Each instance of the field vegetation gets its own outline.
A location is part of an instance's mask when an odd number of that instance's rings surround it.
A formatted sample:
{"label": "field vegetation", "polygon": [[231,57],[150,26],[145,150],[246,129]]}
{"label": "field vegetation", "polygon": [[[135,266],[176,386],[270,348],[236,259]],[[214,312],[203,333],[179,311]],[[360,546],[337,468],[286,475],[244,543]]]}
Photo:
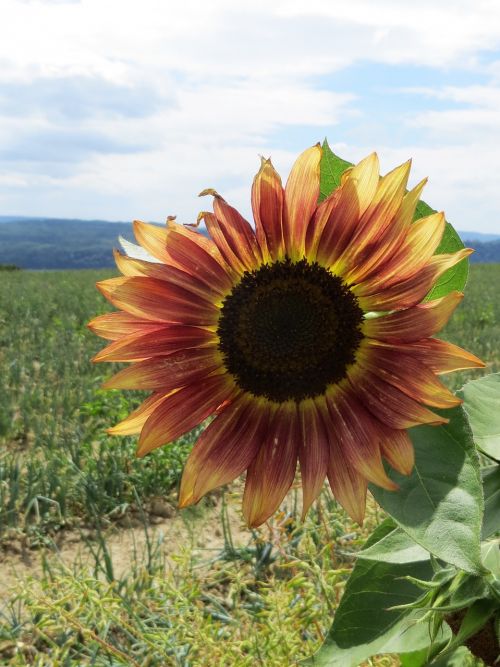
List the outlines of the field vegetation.
{"label": "field vegetation", "polygon": [[[109,309],[95,288],[95,281],[112,275],[112,271],[3,272],[0,284],[0,549],[0,596],[0,665],[143,665],[150,666],[247,665],[286,666],[314,652],[325,637],[357,549],[382,516],[372,504],[363,530],[351,523],[325,490],[304,523],[300,522],[300,493],[292,489],[279,514],[259,530],[243,530],[239,513],[240,484],[214,494],[195,508],[178,514],[174,506],[182,465],[197,434],[192,433],[142,459],[136,459],[134,438],[108,438],[104,429],[124,418],[141,400],[140,392],[101,391],[100,385],[116,368],[92,364],[90,359],[104,344],[85,328],[90,317]],[[487,372],[500,370],[500,264],[473,265],[465,299],[442,336],[470,350],[488,362]],[[481,371],[456,373],[446,381],[458,389],[468,377],[478,377]],[[379,665],[397,664],[388,657],[377,660]]]}

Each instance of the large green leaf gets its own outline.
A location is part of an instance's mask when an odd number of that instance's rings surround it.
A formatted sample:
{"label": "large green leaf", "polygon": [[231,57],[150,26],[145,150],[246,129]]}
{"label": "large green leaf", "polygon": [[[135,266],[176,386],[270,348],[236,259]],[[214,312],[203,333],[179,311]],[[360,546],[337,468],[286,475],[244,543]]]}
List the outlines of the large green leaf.
{"label": "large green leaf", "polygon": [[[340,184],[342,173],[353,164],[334,154],[325,139],[323,146],[323,153],[320,168],[320,201],[333,192]],[[427,300],[434,299],[444,296],[453,290],[462,291],[466,284],[468,273],[468,260],[464,259],[460,263],[446,271],[438,280],[426,298]],[[459,236],[450,223],[447,222],[444,234],[440,244],[435,254],[452,253],[464,248],[464,246]],[[421,200],[416,207],[415,220],[429,215],[436,211],[427,204]]]}
{"label": "large green leaf", "polygon": [[446,411],[446,415],[450,420],[449,424],[441,426],[420,426],[409,430],[415,451],[415,465],[411,475],[406,477],[394,471],[389,474],[399,485],[399,491],[391,492],[372,485],[371,490],[376,500],[408,535],[424,548],[439,558],[476,575],[482,571],[480,552],[480,535],[483,511],[483,498],[478,459],[467,420],[461,408]]}
{"label": "large green leaf", "polygon": [[379,561],[383,561],[389,563],[407,563],[423,561],[427,561],[431,558],[429,552],[418,544],[406,533],[402,529],[395,527],[392,531],[376,543],[362,550],[359,555],[360,558]]}
{"label": "large green leaf", "polygon": [[463,406],[469,420],[475,443],[484,453],[500,462],[500,373],[494,373],[466,383],[459,393],[464,401]]}
{"label": "large green leaf", "polygon": [[[319,652],[303,664],[316,667],[356,667],[372,655],[384,653],[403,653],[426,648],[430,643],[428,622],[417,622],[422,612],[388,608],[414,602],[422,593],[421,589],[403,577],[409,576],[430,581],[433,573],[430,561],[407,563],[388,563],[358,558],[345,590],[326,640]],[[389,522],[385,522],[375,530],[367,544],[369,548],[394,530],[394,526]]]}
{"label": "large green leaf", "polygon": [[482,539],[485,540],[496,533],[500,533],[500,465],[494,465],[486,468],[482,470],[484,497],[485,506],[482,531]]}

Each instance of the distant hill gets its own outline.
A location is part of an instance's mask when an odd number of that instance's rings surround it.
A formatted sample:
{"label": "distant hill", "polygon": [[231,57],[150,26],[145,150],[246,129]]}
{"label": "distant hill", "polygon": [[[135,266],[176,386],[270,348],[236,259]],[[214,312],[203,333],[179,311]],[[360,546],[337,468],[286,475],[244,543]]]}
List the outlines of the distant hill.
{"label": "distant hill", "polygon": [[[104,268],[114,266],[112,249],[118,246],[118,235],[133,241],[132,225],[127,222],[109,222],[101,220],[57,219],[0,216],[0,265],[12,264],[28,269],[67,269]],[[481,234],[476,232],[459,232],[462,238],[477,251],[471,257],[471,262],[500,262],[500,235]],[[488,240],[494,236],[496,240]]]}
{"label": "distant hill", "polygon": [[118,246],[118,238],[120,234],[133,241],[132,227],[130,223],[121,222],[113,223],[97,220],[80,220],[40,218],[10,219],[2,218],[0,226],[0,264],[14,264],[26,269],[61,269],[102,268],[114,266],[112,248]]}
{"label": "distant hill", "polygon": [[484,233],[480,232],[468,231],[457,231],[463,241],[474,241],[487,242],[491,241],[500,240],[500,234]]}

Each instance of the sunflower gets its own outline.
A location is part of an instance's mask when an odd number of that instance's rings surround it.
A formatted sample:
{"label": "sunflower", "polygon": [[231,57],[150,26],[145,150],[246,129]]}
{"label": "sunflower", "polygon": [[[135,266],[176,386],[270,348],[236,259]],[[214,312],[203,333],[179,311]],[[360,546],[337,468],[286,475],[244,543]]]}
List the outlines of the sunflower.
{"label": "sunflower", "polygon": [[242,512],[249,526],[257,526],[273,515],[291,486],[300,463],[304,515],[328,478],[333,494],[354,520],[363,521],[368,481],[394,491],[397,487],[387,474],[383,459],[402,474],[410,474],[415,459],[406,429],[421,424],[440,425],[448,420],[431,408],[450,408],[461,402],[436,377],[457,369],[484,366],[478,358],[454,345],[432,337],[442,328],[464,295],[456,291],[436,300],[423,300],[439,276],[472,252],[468,248],[452,254],[435,254],[446,226],[443,212],[412,222],[425,180],[408,192],[409,161],[380,178],[377,155],[372,154],[344,173],[340,186],[319,204],[321,146],[317,144],[299,155],[284,186],[269,159],[263,159],[252,188],[253,227],[213,189],[200,194],[213,196],[213,211],[200,214],[209,235],[169,218],[165,227],[135,221],[134,232],[139,245],[125,244],[128,256],[115,251],[116,263],[123,276],[97,283],[99,290],[119,311],[97,317],[88,326],[111,343],[94,357],[95,361],[134,362],[105,383],[106,388],[152,390],[149,399],[109,432],[119,435],[139,434],[138,456],[169,443],[212,416],[189,456],[182,477],[179,506],[194,504],[207,492],[246,473]]}

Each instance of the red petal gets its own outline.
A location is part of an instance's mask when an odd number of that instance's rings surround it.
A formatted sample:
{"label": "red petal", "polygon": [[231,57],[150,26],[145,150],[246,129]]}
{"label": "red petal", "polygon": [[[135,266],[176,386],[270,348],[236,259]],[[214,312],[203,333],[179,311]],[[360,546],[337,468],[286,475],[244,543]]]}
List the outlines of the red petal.
{"label": "red petal", "polygon": [[174,266],[150,262],[129,257],[120,253],[115,249],[114,254],[115,260],[118,268],[124,276],[143,276],[165,281],[173,285],[181,287],[213,303],[220,301],[222,292],[218,292],[192,275]]}
{"label": "red petal", "polygon": [[247,395],[241,395],[215,418],[203,432],[198,439],[186,463],[182,479],[178,504],[183,507],[197,502],[205,494],[211,490],[228,483],[243,473],[255,458],[264,436],[264,430],[268,420],[268,404]]}
{"label": "red petal", "polygon": [[313,400],[309,399],[299,404],[299,416],[301,432],[298,453],[301,473],[303,493],[303,501],[302,518],[304,518],[311,505],[318,496],[323,486],[327,471],[329,456],[329,450],[328,441],[322,419]]}
{"label": "red petal", "polygon": [[93,358],[94,362],[106,361],[111,362],[118,362],[137,361],[149,358],[167,355],[177,351],[203,346],[204,347],[216,345],[216,337],[214,333],[208,330],[195,327],[176,325],[172,325],[144,333],[143,332],[122,338],[113,342],[102,350]]}
{"label": "red petal", "polygon": [[188,385],[169,395],[152,414],[144,425],[139,441],[137,455],[143,456],[154,449],[171,442],[195,427],[216,411],[223,402],[233,400],[236,394],[236,390],[230,377],[225,373],[207,378],[195,385]]}
{"label": "red petal", "polygon": [[295,402],[281,403],[276,410],[263,434],[263,439],[258,453],[248,469],[243,500],[243,514],[249,527],[258,526],[268,519],[278,508],[293,482],[297,465],[298,445],[300,438],[300,427]]}
{"label": "red petal", "polygon": [[168,252],[179,267],[184,271],[221,293],[225,294],[231,289],[233,282],[231,276],[233,272],[222,256],[214,242],[199,233],[177,224],[170,223],[167,236]]}
{"label": "red petal", "polygon": [[251,271],[262,262],[262,254],[256,239],[254,231],[248,221],[243,218],[236,209],[230,206],[221,197],[215,197],[214,202],[214,211],[220,225],[221,230],[234,253],[237,255],[247,270]]}
{"label": "red petal", "polygon": [[111,340],[116,340],[126,336],[137,334],[152,332],[165,326],[164,322],[156,322],[138,318],[128,313],[122,312],[111,312],[96,317],[90,321],[87,325],[95,334],[103,338]]}
{"label": "red petal", "polygon": [[438,339],[430,338],[408,343],[384,343],[380,341],[370,341],[371,345],[382,346],[397,353],[402,353],[413,356],[418,362],[424,364],[435,373],[440,374],[448,373],[453,371],[471,368],[484,368],[485,364],[479,358],[465,350],[451,343]]}
{"label": "red petal", "polygon": [[187,384],[191,384],[202,379],[221,367],[222,361],[217,350],[214,346],[213,348],[197,348],[178,351],[168,355],[136,363],[129,367],[122,370],[103,384],[103,389],[130,389],[161,390],[165,393],[178,388]]}
{"label": "red petal", "polygon": [[367,346],[366,351],[359,355],[358,362],[361,366],[417,401],[433,407],[446,408],[453,407],[461,403],[461,399],[457,398],[450,390],[441,383],[430,369],[409,355],[398,353],[379,347],[375,344]]}
{"label": "red petal", "polygon": [[219,313],[218,308],[208,300],[200,297],[176,285],[152,278],[142,277],[125,277],[106,280],[97,283],[97,287],[106,298],[117,307],[141,318],[172,323],[189,324],[201,326],[208,325],[216,325]]}
{"label": "red petal", "polygon": [[133,223],[134,234],[138,243],[152,255],[166,264],[171,264],[172,260],[166,248],[167,230],[165,226],[160,226],[146,223],[136,220]]}
{"label": "red petal", "polygon": [[373,416],[363,408],[358,397],[352,397],[352,393],[347,389],[342,390],[337,386],[336,391],[326,397],[333,437],[337,440],[337,448],[343,452],[345,462],[368,480],[388,490],[397,490],[397,485],[388,478],[383,465],[380,450],[381,434],[377,426],[378,422]]}
{"label": "red petal", "polygon": [[237,273],[241,275],[245,272],[246,268],[239,255],[234,252],[225,235],[218,220],[214,214],[206,212],[200,214],[204,221],[209,234],[218,248],[228,265]]}
{"label": "red petal", "polygon": [[406,430],[398,430],[385,427],[385,438],[382,439],[381,444],[382,454],[393,468],[402,474],[406,475],[410,475],[413,469],[414,463],[414,449],[412,443]]}
{"label": "red petal", "polygon": [[317,206],[320,188],[320,164],[322,152],[320,144],[316,144],[302,153],[294,163],[285,187],[285,212],[283,229],[286,252],[294,260],[301,260],[305,254],[305,243],[307,228]]}
{"label": "red petal", "polygon": [[252,206],[256,227],[256,237],[266,262],[269,257],[273,260],[282,259],[285,253],[282,227],[284,200],[284,194],[280,178],[269,160],[262,159],[261,167],[253,182],[252,191]]}
{"label": "red petal", "polygon": [[375,417],[388,426],[395,429],[404,429],[423,424],[446,424],[449,420],[434,413],[411,398],[392,385],[382,380],[375,375],[363,369],[359,369],[359,365],[349,375],[349,380],[353,388],[363,403]]}

